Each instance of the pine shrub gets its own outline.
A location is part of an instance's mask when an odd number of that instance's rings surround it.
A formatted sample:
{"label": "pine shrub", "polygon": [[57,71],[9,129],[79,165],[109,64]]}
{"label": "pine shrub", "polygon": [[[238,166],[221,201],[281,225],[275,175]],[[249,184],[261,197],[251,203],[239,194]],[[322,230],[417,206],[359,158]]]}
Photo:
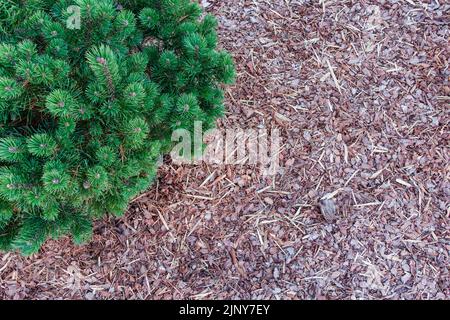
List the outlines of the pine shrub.
{"label": "pine shrub", "polygon": [[[212,127],[216,119],[224,113],[222,85],[233,82],[234,70],[232,59],[228,53],[217,49],[216,18],[203,13],[199,5],[188,0],[124,0],[118,3],[110,0],[1,0],[0,5],[0,250],[18,250],[26,255],[37,252],[47,239],[71,235],[75,243],[80,244],[89,240],[92,234],[92,221],[109,214],[120,216],[125,212],[131,199],[148,188],[156,174],[159,157],[170,150],[172,131],[181,127],[192,131],[194,121],[202,121],[204,128]],[[76,27],[77,18],[78,11],[80,26]]]}

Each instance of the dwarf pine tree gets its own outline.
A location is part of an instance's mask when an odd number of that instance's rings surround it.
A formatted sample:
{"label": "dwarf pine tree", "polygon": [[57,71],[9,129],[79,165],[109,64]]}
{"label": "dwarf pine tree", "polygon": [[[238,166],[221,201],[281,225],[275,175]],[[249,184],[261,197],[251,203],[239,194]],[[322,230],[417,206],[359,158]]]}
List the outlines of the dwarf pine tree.
{"label": "dwarf pine tree", "polygon": [[148,188],[155,176],[159,157],[170,150],[172,130],[179,128],[193,130],[194,121],[202,121],[205,127],[211,127],[224,110],[222,84],[233,82],[234,70],[232,59],[228,53],[217,49],[216,19],[209,15],[204,15],[199,5],[187,0],[68,0],[0,0],[0,250],[20,250],[24,255],[36,252],[49,237],[56,238],[70,233],[77,244],[87,241],[92,235],[92,221],[107,214],[123,215],[131,199]]}

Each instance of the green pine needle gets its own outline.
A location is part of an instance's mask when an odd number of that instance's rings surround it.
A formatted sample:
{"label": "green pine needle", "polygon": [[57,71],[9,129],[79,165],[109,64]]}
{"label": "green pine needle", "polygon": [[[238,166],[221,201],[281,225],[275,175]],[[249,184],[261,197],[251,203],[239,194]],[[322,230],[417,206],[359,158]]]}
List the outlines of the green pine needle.
{"label": "green pine needle", "polygon": [[[202,121],[204,129],[213,127],[216,119],[224,114],[223,84],[232,82],[235,77],[233,59],[227,52],[217,50],[217,20],[211,15],[202,15],[202,7],[190,0],[122,0],[118,6],[115,0],[0,0],[0,250],[18,250],[27,256],[37,252],[47,239],[70,235],[76,244],[86,243],[92,236],[93,220],[108,214],[122,216],[127,210],[130,200],[147,189],[155,178],[160,157],[169,152],[172,146],[171,138],[173,130],[181,128],[194,131],[194,121]],[[78,5],[78,10],[67,10],[70,5]],[[76,28],[77,18],[80,25]]]}

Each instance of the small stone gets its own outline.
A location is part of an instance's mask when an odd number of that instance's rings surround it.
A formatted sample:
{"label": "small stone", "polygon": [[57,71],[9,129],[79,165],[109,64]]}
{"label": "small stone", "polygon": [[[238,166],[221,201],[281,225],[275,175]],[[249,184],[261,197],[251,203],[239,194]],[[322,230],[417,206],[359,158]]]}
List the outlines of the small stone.
{"label": "small stone", "polygon": [[326,221],[330,223],[336,221],[337,219],[337,210],[335,202],[333,199],[320,199],[319,204],[320,210]]}
{"label": "small stone", "polygon": [[411,279],[411,274],[409,273],[405,273],[405,275],[401,277],[401,281],[405,284]]}
{"label": "small stone", "polygon": [[279,278],[280,274],[279,269],[277,268],[275,268],[273,274],[274,278],[277,279]]}
{"label": "small stone", "polygon": [[294,165],[295,161],[295,158],[293,158],[286,161],[286,167],[292,167],[290,166]]}

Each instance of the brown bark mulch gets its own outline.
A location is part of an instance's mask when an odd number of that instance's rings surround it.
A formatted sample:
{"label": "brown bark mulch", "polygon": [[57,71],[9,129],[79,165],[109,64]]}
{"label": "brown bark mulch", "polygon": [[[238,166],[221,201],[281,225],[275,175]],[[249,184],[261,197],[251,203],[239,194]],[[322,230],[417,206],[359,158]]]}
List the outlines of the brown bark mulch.
{"label": "brown bark mulch", "polygon": [[220,128],[276,127],[282,129],[281,173],[273,178],[261,177],[258,167],[201,165],[176,166],[168,162],[161,168],[157,182],[150,191],[134,202],[125,218],[97,222],[93,242],[82,247],[75,247],[69,239],[48,242],[39,254],[27,259],[11,253],[0,255],[0,299],[264,299],[448,299],[450,285],[449,268],[449,132],[449,20],[450,6],[443,1],[395,0],[361,1],[298,1],[202,0],[206,10],[219,16],[221,45],[234,53],[238,70],[238,84],[227,89],[228,114],[219,124]]}

